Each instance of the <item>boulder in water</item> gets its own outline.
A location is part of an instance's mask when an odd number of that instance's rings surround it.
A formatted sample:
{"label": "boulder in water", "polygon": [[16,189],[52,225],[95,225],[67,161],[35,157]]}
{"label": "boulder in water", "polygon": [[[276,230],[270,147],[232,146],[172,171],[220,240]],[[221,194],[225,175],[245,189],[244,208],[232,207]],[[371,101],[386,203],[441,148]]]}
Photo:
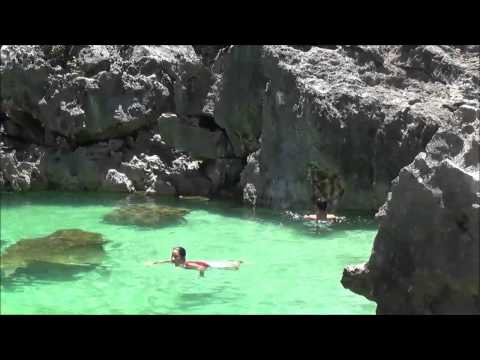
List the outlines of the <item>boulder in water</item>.
{"label": "boulder in water", "polygon": [[103,219],[107,222],[115,224],[128,225],[137,225],[141,226],[152,227],[172,224],[183,220],[185,215],[190,211],[185,209],[171,207],[152,204],[139,204],[137,205],[131,205],[117,209],[105,215]]}
{"label": "boulder in water", "polygon": [[0,269],[6,276],[10,276],[18,269],[27,269],[40,264],[47,266],[53,266],[57,265],[77,267],[81,266],[89,267],[93,265],[99,265],[102,261],[105,254],[103,247],[105,241],[100,233],[90,232],[77,229],[66,229],[64,230],[59,230],[47,236],[38,238],[28,239],[23,239],[8,247],[2,255],[0,263]]}

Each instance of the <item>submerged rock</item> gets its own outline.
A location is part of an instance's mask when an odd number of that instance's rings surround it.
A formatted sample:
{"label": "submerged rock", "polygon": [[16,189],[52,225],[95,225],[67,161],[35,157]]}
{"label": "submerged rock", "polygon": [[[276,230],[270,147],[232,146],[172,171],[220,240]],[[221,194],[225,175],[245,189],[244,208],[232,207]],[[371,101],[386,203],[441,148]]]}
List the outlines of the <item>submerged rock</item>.
{"label": "submerged rock", "polygon": [[131,205],[117,209],[105,215],[103,219],[107,222],[115,224],[126,225],[136,225],[148,227],[153,227],[174,224],[184,220],[184,216],[189,213],[189,210],[185,209],[171,207],[152,204],[139,204],[137,205]]}
{"label": "submerged rock", "polygon": [[103,246],[106,242],[99,233],[89,232],[77,229],[67,229],[65,230],[59,230],[47,236],[38,238],[28,239],[23,239],[6,248],[4,252],[1,256],[0,267],[5,276],[9,276],[15,273],[17,269],[26,269],[40,265],[46,267],[58,265],[81,267],[88,267],[101,264],[105,254]]}

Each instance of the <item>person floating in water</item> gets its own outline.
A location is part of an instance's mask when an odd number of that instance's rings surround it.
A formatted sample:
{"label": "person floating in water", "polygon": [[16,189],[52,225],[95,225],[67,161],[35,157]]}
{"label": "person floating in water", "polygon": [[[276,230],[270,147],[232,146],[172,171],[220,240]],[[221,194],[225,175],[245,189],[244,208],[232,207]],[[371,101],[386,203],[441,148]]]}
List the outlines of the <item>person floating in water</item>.
{"label": "person floating in water", "polygon": [[344,221],[345,217],[334,215],[336,214],[331,214],[326,211],[328,207],[330,202],[321,196],[314,199],[315,209],[315,214],[308,214],[303,216],[304,220],[312,221],[316,221],[316,229],[319,230],[319,222],[328,223],[332,224],[333,223],[340,223]]}
{"label": "person floating in water", "polygon": [[316,199],[315,203],[315,207],[316,213],[314,214],[304,215],[304,219],[307,220],[314,220],[318,223],[319,221],[323,221],[336,222],[342,220],[342,218],[337,216],[333,214],[329,214],[327,213],[328,201],[321,197],[320,197]]}
{"label": "person floating in water", "polygon": [[238,270],[242,261],[186,261],[186,250],[182,247],[175,247],[172,251],[171,258],[168,260],[164,260],[149,262],[146,263],[148,266],[167,263],[173,263],[177,267],[181,267],[185,269],[198,270],[201,277],[203,277],[205,271],[209,268],[221,269],[228,270]]}
{"label": "person floating in water", "polygon": [[315,214],[304,215],[304,220],[315,220],[318,229],[318,221],[331,222],[338,222],[344,219],[333,214],[328,214],[327,209],[329,205],[331,205],[340,199],[344,193],[344,185],[342,180],[338,174],[334,173],[330,173],[314,166],[308,169],[307,178],[311,181],[312,191],[312,201],[315,207]]}

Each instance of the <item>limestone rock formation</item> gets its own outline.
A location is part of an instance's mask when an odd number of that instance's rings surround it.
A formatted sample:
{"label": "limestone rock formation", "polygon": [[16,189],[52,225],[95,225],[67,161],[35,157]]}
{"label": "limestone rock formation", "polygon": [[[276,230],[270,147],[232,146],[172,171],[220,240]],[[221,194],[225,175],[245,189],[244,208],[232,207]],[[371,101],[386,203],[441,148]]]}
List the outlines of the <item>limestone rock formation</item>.
{"label": "limestone rock formation", "polygon": [[[211,73],[190,46],[19,46],[8,45],[1,48],[1,128],[3,137],[26,143],[33,143],[42,148],[45,155],[38,167],[41,176],[51,189],[96,191],[106,189],[112,180],[110,169],[125,173],[138,191],[151,191],[171,194],[177,192],[166,179],[158,177],[147,162],[143,162],[134,167],[131,163],[142,156],[160,156],[168,164],[180,157],[187,155],[162,141],[157,126],[157,120],[162,113],[174,112],[185,118],[203,116],[202,109],[212,82]],[[1,176],[4,189],[21,190],[29,189],[27,176],[13,171],[9,164]],[[6,154],[1,157],[7,157],[6,164],[12,163],[14,154]],[[215,149],[215,142],[206,140],[202,144]],[[220,132],[220,142],[226,143],[225,136]],[[124,191],[132,191],[131,186],[123,186]],[[175,176],[181,179],[182,173],[177,171]],[[204,182],[209,180],[202,174]]]}
{"label": "limestone rock formation", "polygon": [[40,170],[40,165],[43,159],[44,153],[42,149],[33,145],[29,146],[26,150],[17,152],[15,148],[10,150],[3,146],[3,142],[0,144],[0,191],[6,189],[10,188],[16,191],[35,190],[44,190],[47,186],[47,182]]}
{"label": "limestone rock formation", "polygon": [[107,191],[126,192],[133,192],[135,189],[132,183],[125,174],[121,173],[114,169],[108,170],[102,189],[107,190]]}
{"label": "limestone rock formation", "polygon": [[211,159],[224,158],[228,155],[229,149],[228,147],[229,143],[222,129],[215,125],[214,121],[210,120],[214,125],[209,129],[205,126],[199,126],[200,121],[207,122],[208,117],[199,118],[180,119],[174,114],[163,114],[158,120],[158,129],[166,143],[178,150],[188,152],[194,157],[200,159]]}
{"label": "limestone rock formation", "polygon": [[[1,49],[1,83],[0,136],[44,148],[45,155],[38,169],[51,189],[101,190],[109,169],[114,169],[126,175],[137,191],[214,196],[229,190],[241,197],[247,183],[254,187],[258,206],[304,211],[310,207],[314,188],[307,176],[311,165],[340,179],[344,190],[337,203],[339,208],[360,209],[378,209],[401,168],[410,163],[418,153],[423,151],[437,129],[456,123],[456,111],[471,113],[471,108],[479,105],[478,46],[352,46],[348,45],[242,46],[99,45],[25,46],[3,45]],[[245,167],[228,178],[210,165],[223,163],[241,164]],[[187,158],[202,162],[196,170],[175,168],[174,161]],[[158,156],[162,163],[161,170],[152,168],[142,156]],[[252,173],[252,162],[247,160],[254,153],[256,164]],[[14,189],[4,179],[6,189]],[[15,186],[17,190],[29,187]]]}
{"label": "limestone rock formation", "polygon": [[380,227],[374,243],[371,257],[366,264],[346,267],[341,281],[345,287],[376,302],[378,314],[480,314],[479,274],[480,164],[479,157],[480,145],[478,109],[468,106],[462,106],[454,113],[460,126],[442,129],[437,132],[427,146],[426,151],[417,155],[412,163],[402,169],[396,179],[387,201],[377,214],[380,221]]}
{"label": "limestone rock formation", "polygon": [[306,177],[308,164],[313,163],[325,171],[337,173],[345,182],[345,193],[338,203],[341,208],[377,209],[384,200],[391,181],[398,175],[398,171],[423,150],[439,126],[454,122],[452,111],[465,101],[474,101],[478,94],[478,58],[461,50],[448,47],[346,46],[330,49],[314,46],[308,49],[298,49],[288,46],[232,46],[216,64],[218,71],[215,120],[227,133],[236,156],[247,157],[254,152],[258,154],[259,170],[250,180],[244,174],[242,182],[256,185],[259,204],[277,208],[309,207],[311,195]]}

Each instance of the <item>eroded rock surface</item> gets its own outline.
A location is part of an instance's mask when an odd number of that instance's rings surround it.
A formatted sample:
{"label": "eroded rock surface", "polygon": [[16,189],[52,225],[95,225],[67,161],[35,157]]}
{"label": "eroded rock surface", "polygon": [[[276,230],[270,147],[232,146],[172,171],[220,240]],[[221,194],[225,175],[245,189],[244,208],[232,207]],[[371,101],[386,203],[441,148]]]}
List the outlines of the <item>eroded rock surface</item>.
{"label": "eroded rock surface", "polygon": [[312,192],[306,178],[309,164],[313,163],[325,171],[338,174],[346,184],[344,194],[337,206],[344,208],[376,209],[382,204],[393,180],[402,167],[410,163],[417,154],[423,150],[438,128],[456,122],[453,113],[464,102],[478,103],[478,58],[463,50],[436,46],[343,46],[333,49],[314,46],[302,49],[285,46],[232,46],[218,61],[217,68],[215,120],[226,132],[232,144],[235,155],[246,158],[255,152],[259,169],[249,178],[245,169],[241,184],[253,184],[257,190],[258,204],[278,208],[309,207]]}
{"label": "eroded rock surface", "polygon": [[[114,45],[64,46],[1,46],[1,136],[20,143],[34,143],[44,151],[43,163],[35,165],[49,189],[84,190],[148,191],[172,194],[171,184],[164,179],[157,179],[146,162],[139,165],[144,167],[136,171],[131,185],[113,174],[112,170],[125,174],[122,164],[132,162],[135,157],[160,155],[167,164],[188,153],[179,151],[162,141],[157,126],[157,119],[164,113],[174,112],[183,118],[202,117],[208,91],[213,80],[211,73],[191,46],[118,46]],[[14,169],[16,163],[14,151],[4,151],[5,164],[0,173],[2,188],[18,191],[30,189],[30,172]],[[120,180],[126,186],[117,186]]]}
{"label": "eroded rock surface", "polygon": [[[45,158],[39,170],[49,187],[73,190],[101,190],[109,170],[113,169],[128,176],[136,191],[213,196],[227,190],[242,194],[247,183],[256,188],[257,205],[283,209],[304,209],[310,207],[315,190],[307,177],[310,165],[340,177],[345,190],[336,203],[339,208],[375,209],[382,204],[393,180],[401,169],[423,150],[438,128],[456,123],[455,111],[466,112],[470,120],[478,101],[478,46],[326,46],[322,45],[270,46],[194,46],[147,45],[19,46],[7,45],[1,47],[2,127],[4,136],[45,147]],[[210,165],[225,161],[244,164],[242,175],[236,170],[234,185],[221,182],[230,180]],[[185,157],[206,162],[195,171],[188,170],[185,174],[175,170],[174,161]],[[163,163],[165,171],[155,171],[144,161],[136,165],[131,163],[143,156],[158,156]],[[257,171],[252,174],[247,158],[256,153]],[[16,186],[3,181],[7,189],[29,189],[19,179]],[[474,132],[472,125],[465,124],[465,131]]]}
{"label": "eroded rock surface", "polygon": [[478,116],[472,121],[473,108],[462,108],[455,113],[460,123],[472,125],[476,131],[458,127],[438,130],[424,151],[417,155],[412,163],[402,169],[395,181],[389,198],[377,215],[380,221],[380,228],[375,240],[371,257],[365,265],[347,267],[344,271],[342,282],[345,287],[378,303],[377,313],[382,314],[480,314],[479,287],[479,226],[480,212],[479,149],[480,139],[478,131],[480,123]]}

